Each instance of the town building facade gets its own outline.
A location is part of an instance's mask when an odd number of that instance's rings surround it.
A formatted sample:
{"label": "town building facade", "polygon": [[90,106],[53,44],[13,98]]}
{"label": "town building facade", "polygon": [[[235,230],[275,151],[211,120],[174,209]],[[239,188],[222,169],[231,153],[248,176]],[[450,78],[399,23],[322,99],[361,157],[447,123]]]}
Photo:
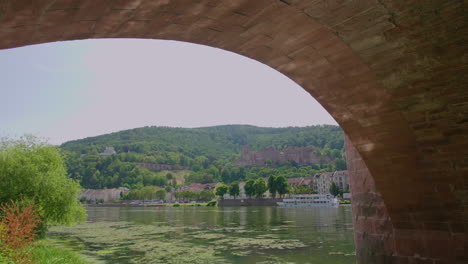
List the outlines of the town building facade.
{"label": "town building facade", "polygon": [[346,171],[337,171],[333,172],[329,172],[317,173],[314,177],[313,190],[320,194],[329,194],[330,192],[330,188],[333,182],[335,182],[339,188],[345,192],[349,190],[349,181],[348,172]]}
{"label": "town building facade", "polygon": [[289,178],[287,179],[288,183],[291,188],[306,187],[313,189],[314,185],[314,178],[313,176],[311,177],[307,177],[293,178]]}
{"label": "town building facade", "polygon": [[82,198],[83,196],[85,200],[89,202],[98,202],[100,201],[107,202],[115,200],[119,200],[123,195],[128,193],[130,189],[123,187],[119,187],[121,188],[107,189],[87,189],[80,193],[79,197]]}

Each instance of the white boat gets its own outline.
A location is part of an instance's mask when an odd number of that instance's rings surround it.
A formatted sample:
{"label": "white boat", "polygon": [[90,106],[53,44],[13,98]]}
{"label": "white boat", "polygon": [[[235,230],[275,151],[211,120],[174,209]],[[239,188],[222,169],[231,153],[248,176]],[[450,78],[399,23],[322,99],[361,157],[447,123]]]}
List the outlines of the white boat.
{"label": "white boat", "polygon": [[304,207],[327,206],[338,206],[339,202],[337,198],[330,194],[305,194],[301,195],[292,195],[291,198],[286,198],[281,202],[277,202],[278,207]]}

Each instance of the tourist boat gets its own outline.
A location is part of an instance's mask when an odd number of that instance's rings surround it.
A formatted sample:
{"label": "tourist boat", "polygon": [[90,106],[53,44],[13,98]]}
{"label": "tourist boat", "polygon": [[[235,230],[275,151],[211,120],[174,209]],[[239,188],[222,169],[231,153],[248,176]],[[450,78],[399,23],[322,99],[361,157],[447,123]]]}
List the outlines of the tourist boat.
{"label": "tourist boat", "polygon": [[305,194],[301,195],[292,195],[291,198],[286,198],[281,202],[277,202],[278,207],[304,207],[327,206],[338,206],[339,202],[337,198],[330,194]]}

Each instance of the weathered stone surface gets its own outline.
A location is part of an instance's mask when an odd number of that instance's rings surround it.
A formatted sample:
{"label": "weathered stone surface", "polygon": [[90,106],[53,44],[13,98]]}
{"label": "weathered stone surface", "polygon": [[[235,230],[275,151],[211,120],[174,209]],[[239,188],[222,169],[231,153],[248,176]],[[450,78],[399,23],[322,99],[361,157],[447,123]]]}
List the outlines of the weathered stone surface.
{"label": "weathered stone surface", "polygon": [[[395,230],[410,230],[410,238],[394,236],[396,246],[390,247],[384,238],[366,233],[366,239],[356,239],[358,248],[376,249],[360,259],[361,263],[437,263],[467,263],[467,257],[460,245],[466,245],[468,193],[468,98],[466,1],[450,0],[417,1],[397,0],[255,0],[201,0],[133,0],[123,1],[101,0],[49,0],[31,1],[20,0],[16,1],[0,1],[0,49],[64,40],[95,38],[128,38],[169,39],[192,42],[220,48],[250,57],[277,69],[299,84],[322,104],[344,129],[368,170],[367,179],[361,188],[371,190],[385,202],[385,209]],[[454,242],[441,243],[446,236],[432,236],[440,224],[447,225]],[[425,247],[418,247],[421,238]],[[379,211],[380,202],[374,204]],[[457,248],[454,252],[447,248]]]}
{"label": "weathered stone surface", "polygon": [[[400,216],[397,221],[391,218],[384,199],[377,189],[373,178],[361,157],[348,138],[345,138],[348,168],[352,198],[353,221],[358,264],[359,263],[464,263],[467,259],[465,250],[466,236],[466,230],[462,223],[467,221],[465,217],[460,217],[460,223],[449,223],[447,219],[454,219],[454,216],[447,215],[442,211],[430,209],[434,219],[438,218],[438,221],[430,222],[425,222],[417,216],[418,207],[425,207],[420,204],[415,204],[411,207],[415,212],[404,219]],[[435,199],[432,194],[428,199]]]}

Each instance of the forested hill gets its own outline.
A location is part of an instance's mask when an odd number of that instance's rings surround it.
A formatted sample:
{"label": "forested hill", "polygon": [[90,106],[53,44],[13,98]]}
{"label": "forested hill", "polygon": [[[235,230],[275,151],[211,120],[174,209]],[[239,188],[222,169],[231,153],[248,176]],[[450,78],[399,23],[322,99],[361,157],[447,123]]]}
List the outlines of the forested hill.
{"label": "forested hill", "polygon": [[231,160],[239,155],[244,145],[250,145],[253,150],[259,150],[269,146],[273,146],[280,150],[286,147],[301,147],[310,146],[319,151],[325,148],[339,150],[343,150],[343,133],[340,127],[332,125],[322,125],[303,127],[271,128],[242,125],[225,125],[212,127],[192,128],[150,127],[137,128],[89,138],[66,142],[60,147],[65,150],[81,154],[96,152],[102,152],[106,146],[113,146],[118,153],[131,152],[145,154],[157,152],[175,152],[194,158],[198,156],[204,156],[211,160],[220,159],[226,159]]}
{"label": "forested hill", "polygon": [[[346,169],[346,164],[343,158],[343,132],[338,126],[326,125],[303,127],[275,128],[265,128],[243,125],[226,125],[213,127],[195,128],[147,127],[128,130],[64,143],[61,147],[69,176],[79,181],[84,188],[113,188],[123,186],[134,188],[150,185],[166,186],[168,184],[175,186],[181,183],[174,179],[171,173],[160,171],[153,171],[140,167],[137,163],[173,165],[187,168],[184,178],[186,184],[193,183],[223,182],[228,183],[273,175],[282,175],[288,177],[308,177],[318,172]],[[320,163],[304,166],[288,162],[267,167],[237,166],[235,161],[239,159],[242,148],[246,145],[250,145],[251,150],[260,150],[273,145],[278,150],[282,150],[288,147],[312,147]],[[108,147],[114,147],[117,153],[112,155],[100,155]]]}

